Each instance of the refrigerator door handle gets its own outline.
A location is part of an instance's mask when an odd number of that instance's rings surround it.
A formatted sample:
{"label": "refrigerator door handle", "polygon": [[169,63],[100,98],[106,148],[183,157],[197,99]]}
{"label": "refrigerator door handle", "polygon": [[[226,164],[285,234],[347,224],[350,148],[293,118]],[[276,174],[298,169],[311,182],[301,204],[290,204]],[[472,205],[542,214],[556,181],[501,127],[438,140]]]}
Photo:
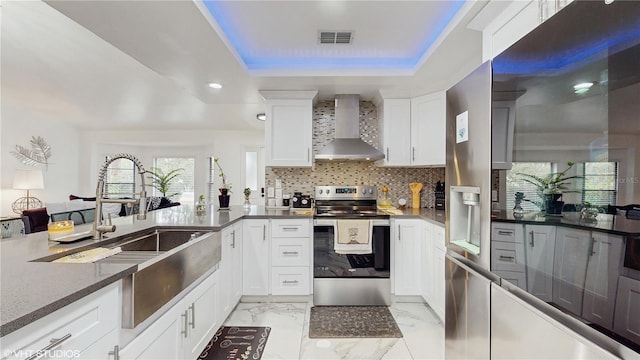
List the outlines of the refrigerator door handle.
{"label": "refrigerator door handle", "polygon": [[530,245],[533,249],[534,245],[534,231],[530,231]]}

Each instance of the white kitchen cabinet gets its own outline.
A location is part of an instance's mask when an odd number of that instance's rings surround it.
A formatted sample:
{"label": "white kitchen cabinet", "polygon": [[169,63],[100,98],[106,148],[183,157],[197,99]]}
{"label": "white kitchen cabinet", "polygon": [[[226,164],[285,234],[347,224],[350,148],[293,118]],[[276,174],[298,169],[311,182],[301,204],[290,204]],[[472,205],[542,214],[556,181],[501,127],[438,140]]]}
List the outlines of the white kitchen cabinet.
{"label": "white kitchen cabinet", "polygon": [[117,344],[117,333],[120,326],[121,308],[120,281],[99,290],[40,319],[1,338],[3,359],[25,359],[41,350],[51,350],[49,357],[80,358],[86,358],[96,355],[101,358],[107,358],[109,353]]}
{"label": "white kitchen cabinet", "polygon": [[556,233],[553,278],[553,293],[552,295],[553,303],[579,316],[582,314],[582,307],[587,264],[588,253],[591,245],[591,232],[564,227],[558,227]]}
{"label": "white kitchen cabinet", "polygon": [[410,99],[382,99],[377,102],[379,127],[381,134],[382,149],[386,158],[376,163],[381,166],[445,166],[446,112],[446,92],[438,92]]}
{"label": "white kitchen cabinet", "polygon": [[623,276],[619,277],[615,310],[614,329],[616,333],[621,335],[636,343],[640,343],[640,318],[638,315],[640,312],[640,281],[638,280]]}
{"label": "white kitchen cabinet", "polygon": [[536,225],[527,225],[525,227],[526,278],[528,292],[544,301],[549,302],[553,300],[552,296],[553,290],[553,276],[554,254],[556,231],[556,226]]}
{"label": "white kitchen cabinet", "polygon": [[425,221],[423,227],[425,240],[423,243],[423,250],[420,252],[425,256],[421,264],[420,272],[423,274],[422,285],[422,297],[426,303],[431,304],[433,298],[435,282],[434,273],[435,268],[434,263],[434,229],[434,225]]}
{"label": "white kitchen cabinet", "polygon": [[515,119],[515,114],[514,101],[492,101],[492,169],[512,169],[512,164],[513,142]]}
{"label": "white kitchen cabinet", "polygon": [[153,360],[160,359],[194,359],[202,352],[210,339],[221,324],[219,303],[221,288],[219,281],[220,271],[215,271],[194,288],[148,327],[124,348],[119,351],[119,359],[126,359]]}
{"label": "white kitchen cabinet", "polygon": [[265,101],[266,108],[265,139],[266,156],[265,161],[266,166],[281,167],[309,167],[313,165],[312,128],[313,104],[318,91],[260,91]]}
{"label": "white kitchen cabinet", "polygon": [[275,295],[310,295],[312,280],[311,275],[312,253],[312,228],[311,219],[271,219],[271,269],[270,294]]}
{"label": "white kitchen cabinet", "polygon": [[411,99],[383,99],[377,106],[379,127],[382,150],[386,157],[377,164],[384,166],[411,166],[411,148],[409,140],[411,137]]}
{"label": "white kitchen cabinet", "polygon": [[219,282],[219,273],[216,271],[206,279],[184,298],[184,305],[187,317],[186,326],[186,331],[183,335],[183,358],[188,359],[196,359],[204,349],[219,327],[222,322],[219,309],[220,295],[226,291],[226,289],[221,289]]}
{"label": "white kitchen cabinet", "polygon": [[429,304],[444,323],[445,318],[446,292],[445,275],[445,257],[446,253],[445,238],[445,230],[443,226],[435,225],[433,226],[434,232],[433,277],[433,281],[434,285],[433,290],[432,300]]}
{"label": "white kitchen cabinet", "polygon": [[243,250],[242,281],[243,295],[269,295],[270,273],[270,241],[269,220],[265,219],[248,219],[243,221]]}
{"label": "white kitchen cabinet", "polygon": [[446,92],[443,91],[435,93],[421,96],[411,99],[411,143],[410,164],[413,166],[445,166],[445,160],[446,120]]}
{"label": "white kitchen cabinet", "polygon": [[237,222],[227,227],[222,230],[222,249],[220,266],[221,274],[221,287],[226,290],[221,292],[222,296],[221,300],[222,320],[228,316],[238,303],[243,292],[243,235],[242,222]]}
{"label": "white kitchen cabinet", "polygon": [[524,243],[523,224],[491,222],[491,271],[503,279],[516,285],[526,291],[526,259]]}
{"label": "white kitchen cabinet", "polygon": [[391,230],[393,241],[393,268],[392,273],[393,279],[393,283],[392,287],[395,295],[422,295],[423,280],[423,276],[419,271],[422,267],[421,262],[425,260],[422,250],[424,245],[423,220],[411,219],[396,219],[392,221]]}
{"label": "white kitchen cabinet", "polygon": [[613,329],[613,320],[618,282],[618,278],[621,273],[623,238],[620,236],[597,232],[592,232],[591,241],[591,247],[588,261],[586,279],[584,289],[584,296],[582,312],[582,318],[595,323],[611,330]]}

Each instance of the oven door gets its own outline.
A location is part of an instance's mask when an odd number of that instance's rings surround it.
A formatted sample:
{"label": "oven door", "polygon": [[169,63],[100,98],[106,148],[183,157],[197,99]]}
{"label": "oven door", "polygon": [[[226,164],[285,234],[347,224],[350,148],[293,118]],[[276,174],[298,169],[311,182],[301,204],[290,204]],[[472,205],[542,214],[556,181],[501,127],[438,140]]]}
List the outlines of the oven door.
{"label": "oven door", "polygon": [[334,221],[323,219],[315,219],[313,239],[314,247],[314,278],[390,278],[390,229],[389,220],[373,220],[372,249],[372,254],[339,254],[334,251]]}

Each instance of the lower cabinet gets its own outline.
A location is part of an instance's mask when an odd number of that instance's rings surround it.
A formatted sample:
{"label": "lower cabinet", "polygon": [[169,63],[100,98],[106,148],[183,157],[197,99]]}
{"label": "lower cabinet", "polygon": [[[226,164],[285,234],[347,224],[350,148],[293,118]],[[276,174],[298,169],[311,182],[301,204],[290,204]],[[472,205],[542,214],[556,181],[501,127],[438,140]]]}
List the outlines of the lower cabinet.
{"label": "lower cabinet", "polygon": [[579,230],[563,227],[557,227],[555,244],[553,276],[553,291],[552,295],[553,303],[571,312],[576,315],[581,316],[585,281],[587,268],[588,253],[590,252],[591,240],[591,231]]}
{"label": "lower cabinet", "polygon": [[423,281],[423,276],[420,270],[425,256],[422,251],[425,240],[423,230],[424,220],[412,219],[394,219],[391,225],[393,268],[392,274],[393,278],[393,291],[395,295],[422,295]]}
{"label": "lower cabinet", "polygon": [[243,285],[243,226],[242,222],[238,222],[222,230],[222,240],[221,249],[222,247],[220,266],[221,288],[226,290],[221,293],[221,307],[222,309],[221,318],[225,320],[238,303],[242,295]]}
{"label": "lower cabinet", "polygon": [[552,302],[554,254],[555,246],[556,226],[534,225],[527,224],[525,227],[524,241],[526,258],[526,274],[527,292],[537,297],[546,302]]}
{"label": "lower cabinet", "polygon": [[612,331],[618,284],[618,279],[622,269],[622,258],[623,238],[620,236],[596,232],[592,232],[591,247],[589,254],[585,284],[584,289],[584,296],[582,312],[582,317]]}
{"label": "lower cabinet", "polygon": [[445,230],[443,226],[433,225],[434,230],[433,247],[433,289],[434,289],[431,302],[429,303],[432,308],[444,323],[445,317],[445,292],[446,288],[445,279],[445,257],[446,253],[445,238]]}
{"label": "lower cabinet", "polygon": [[101,289],[34,322],[1,338],[3,359],[24,359],[41,352],[46,358],[107,358],[109,351],[113,351],[118,341],[119,320],[121,315],[120,282]]}
{"label": "lower cabinet", "polygon": [[640,343],[640,318],[638,315],[640,312],[640,281],[626,277],[620,275],[618,285],[615,311],[614,330],[615,332],[637,343]]}
{"label": "lower cabinet", "polygon": [[272,219],[271,244],[271,282],[270,293],[273,295],[308,295],[312,293],[311,288],[312,280],[310,271],[312,262],[311,258],[312,228],[311,223],[309,219]]}
{"label": "lower cabinet", "polygon": [[221,286],[219,282],[219,270],[210,275],[180,301],[170,309],[119,352],[119,359],[147,359],[151,360],[162,359],[196,359],[221,324],[219,303]]}
{"label": "lower cabinet", "polygon": [[269,295],[270,263],[270,250],[269,219],[248,219],[243,221],[243,251],[242,274],[242,289],[243,295]]}

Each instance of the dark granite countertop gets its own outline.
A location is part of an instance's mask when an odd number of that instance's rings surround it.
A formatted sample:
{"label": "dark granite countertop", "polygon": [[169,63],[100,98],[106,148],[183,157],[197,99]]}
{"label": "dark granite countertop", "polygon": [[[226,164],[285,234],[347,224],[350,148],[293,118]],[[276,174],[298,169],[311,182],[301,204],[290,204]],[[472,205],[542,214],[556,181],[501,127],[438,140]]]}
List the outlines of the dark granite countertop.
{"label": "dark granite countertop", "polygon": [[596,231],[625,236],[635,237],[640,235],[640,220],[627,219],[623,216],[604,214],[598,214],[596,221],[587,221],[579,220],[576,214],[569,214],[562,216],[543,216],[538,212],[526,212],[522,218],[515,218],[511,211],[494,211],[491,216],[493,221],[508,222],[530,224],[562,226],[585,230]]}
{"label": "dark granite countertop", "polygon": [[[100,246],[102,241],[86,240],[65,244],[48,241],[48,232],[41,232],[18,237],[0,240],[1,267],[0,286],[0,336],[4,336],[101,288],[117,281],[137,271],[137,263],[110,263],[69,264],[31,261],[69,251],[78,251]],[[194,212],[192,206],[181,206],[157,210],[149,213],[146,220],[138,220],[133,216],[115,218],[116,232],[105,235],[111,238],[154,227],[184,227],[218,231],[242,219],[297,218],[312,218],[311,214],[300,214],[295,211],[303,211],[309,209],[273,210],[254,205],[249,209],[244,209],[240,206],[232,206],[230,210],[222,211],[211,205],[205,215],[197,216]],[[432,209],[422,209],[415,211],[410,209],[404,211],[402,215],[392,215],[391,218],[416,218],[426,220],[438,225],[443,225],[445,220],[445,212]],[[76,226],[76,232],[91,230],[91,224]]]}

